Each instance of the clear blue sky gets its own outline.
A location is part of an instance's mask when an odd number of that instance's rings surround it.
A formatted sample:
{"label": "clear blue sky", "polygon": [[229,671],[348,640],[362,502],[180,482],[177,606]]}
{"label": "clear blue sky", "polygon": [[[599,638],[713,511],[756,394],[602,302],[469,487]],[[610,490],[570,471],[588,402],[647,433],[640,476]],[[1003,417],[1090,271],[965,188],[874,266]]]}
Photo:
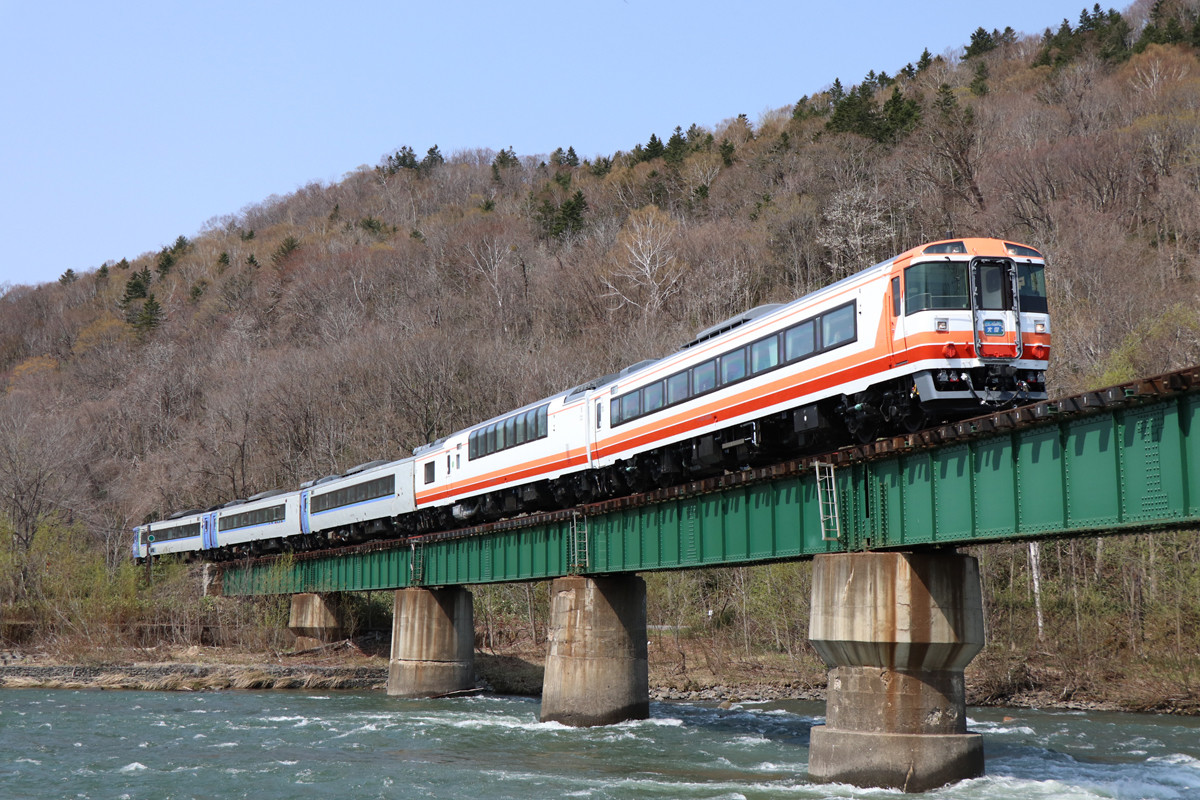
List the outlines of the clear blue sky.
{"label": "clear blue sky", "polygon": [[170,245],[180,234],[192,237],[209,220],[316,181],[329,183],[407,143],[421,155],[435,143],[446,156],[460,149],[513,147],[519,155],[540,154],[571,145],[582,158],[612,153],[694,122],[709,127],[744,112],[752,119],[827,87],[836,76],[851,86],[873,69],[893,73],[928,49],[935,55],[964,46],[977,26],[1038,33],[1068,18],[1074,25],[1090,0],[1027,0],[942,2],[637,0],[354,2],[219,0],[126,2],[0,0],[0,286],[51,281],[70,267],[80,272]]}

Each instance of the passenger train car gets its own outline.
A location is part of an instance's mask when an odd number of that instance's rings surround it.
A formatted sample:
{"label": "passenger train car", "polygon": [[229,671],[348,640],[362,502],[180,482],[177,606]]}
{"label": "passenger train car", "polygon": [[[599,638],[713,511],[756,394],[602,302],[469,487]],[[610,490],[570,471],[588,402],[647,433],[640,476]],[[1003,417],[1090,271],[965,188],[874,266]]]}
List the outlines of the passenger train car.
{"label": "passenger train car", "polygon": [[270,493],[203,512],[188,512],[135,529],[134,557],[194,551],[211,558],[292,548],[306,549],[388,535],[407,535],[539,509],[560,508],[786,458],[790,455],[982,413],[992,407],[1044,399],[1050,334],[1043,254],[1030,247],[1000,240],[965,238],[920,246],[790,303],[759,307],[705,330],[674,354],[636,365],[457,432],[416,449],[410,458],[367,464],[284,493]]}

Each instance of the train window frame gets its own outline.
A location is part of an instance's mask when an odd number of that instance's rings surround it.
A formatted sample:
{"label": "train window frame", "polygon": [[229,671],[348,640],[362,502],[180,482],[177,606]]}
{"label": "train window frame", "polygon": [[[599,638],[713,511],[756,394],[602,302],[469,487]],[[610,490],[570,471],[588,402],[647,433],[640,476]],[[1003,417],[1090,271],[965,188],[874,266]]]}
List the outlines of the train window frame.
{"label": "train window frame", "polygon": [[[749,367],[747,355],[748,347],[742,346],[723,353],[720,357],[719,376],[719,386],[727,386],[737,383],[749,377]],[[727,370],[727,366],[740,362],[742,372],[731,377]]]}
{"label": "train window frame", "polygon": [[[781,358],[780,338],[777,333],[749,344],[749,354],[750,375],[755,376],[766,373],[779,367],[783,362]],[[770,362],[761,367],[756,367],[757,361],[756,353],[761,346],[773,346],[769,355]]]}
{"label": "train window frame", "polygon": [[[641,405],[644,414],[651,414],[666,408],[666,398],[664,381],[658,380],[641,388],[642,398]],[[652,406],[650,399],[655,388],[657,391],[658,400],[657,404]]]}
{"label": "train window frame", "polygon": [[893,318],[901,316],[902,309],[901,304],[901,281],[899,276],[891,278],[890,284],[892,297],[892,314]]}
{"label": "train window frame", "polygon": [[436,478],[436,466],[435,462],[431,460],[423,465],[424,473],[424,482],[426,485],[434,483]]}
{"label": "train window frame", "polygon": [[[691,395],[691,379],[689,370],[683,370],[670,376],[665,379],[666,389],[666,405],[669,407],[686,401]],[[679,390],[683,393],[678,396],[673,396],[673,389]],[[673,387],[673,383],[677,385]]]}
{"label": "train window frame", "polygon": [[[905,317],[925,311],[963,311],[971,309],[971,295],[969,275],[969,261],[944,259],[921,261],[906,267],[903,272],[904,282],[903,295]],[[933,287],[929,280],[929,271],[935,269],[946,271],[953,269],[958,273],[953,276],[961,285],[961,294],[936,294],[927,290]],[[940,288],[944,288],[948,285],[944,280]],[[934,302],[934,298],[940,298],[942,302]],[[914,285],[919,277],[921,284]]]}
{"label": "train window frame", "polygon": [[[820,314],[820,352],[826,352],[853,342],[857,340],[857,316],[856,303],[852,301]],[[848,336],[830,342],[830,330],[836,332],[843,329],[830,329],[835,319],[849,311],[849,325]]]}
{"label": "train window frame", "polygon": [[639,389],[627,393],[617,398],[620,404],[620,416],[621,420],[631,420],[641,416],[642,412],[641,395],[641,390]]}
{"label": "train window frame", "polygon": [[[811,357],[821,351],[817,337],[819,329],[817,323],[819,316],[817,317],[809,318],[787,328],[783,332],[783,363],[790,364]],[[792,334],[797,333],[807,327],[810,332],[810,348],[806,351],[799,352],[795,354],[792,353]]]}
{"label": "train window frame", "polygon": [[[708,394],[719,388],[719,380],[718,357],[714,356],[691,367],[689,371],[691,375],[691,392],[688,399]],[[701,381],[704,375],[710,368],[712,372],[710,384],[702,388]]]}
{"label": "train window frame", "polygon": [[1037,264],[1030,262],[1017,262],[1018,294],[1020,310],[1027,313],[1049,313],[1048,295],[1045,279],[1045,264]]}

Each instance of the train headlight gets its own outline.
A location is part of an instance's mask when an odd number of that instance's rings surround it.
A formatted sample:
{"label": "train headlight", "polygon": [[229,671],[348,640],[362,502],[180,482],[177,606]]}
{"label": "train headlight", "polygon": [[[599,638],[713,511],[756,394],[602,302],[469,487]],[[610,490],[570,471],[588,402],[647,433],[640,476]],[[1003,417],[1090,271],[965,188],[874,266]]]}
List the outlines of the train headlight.
{"label": "train headlight", "polygon": [[1045,321],[1037,321],[1035,324],[1035,332],[1039,334],[1044,334],[1046,331],[1046,325]]}
{"label": "train headlight", "polygon": [[935,323],[936,327],[936,331],[940,333],[945,333],[949,331],[949,326],[948,319],[937,319]]}
{"label": "train headlight", "polygon": [[942,354],[944,358],[949,359],[957,357],[957,347],[952,343],[947,343],[942,349]]}

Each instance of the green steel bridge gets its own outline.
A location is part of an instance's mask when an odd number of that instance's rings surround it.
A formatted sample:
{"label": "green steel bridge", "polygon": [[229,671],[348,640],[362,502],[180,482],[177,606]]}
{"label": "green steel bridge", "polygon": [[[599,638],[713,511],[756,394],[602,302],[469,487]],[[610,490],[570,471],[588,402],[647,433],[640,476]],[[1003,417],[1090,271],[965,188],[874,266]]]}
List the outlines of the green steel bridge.
{"label": "green steel bridge", "polygon": [[220,565],[222,592],[228,595],[361,591],[553,579],[557,577],[735,565],[810,558],[823,553],[921,549],[994,542],[1191,528],[1200,520],[1200,367],[1179,372],[995,414],[827,454],[564,511],[528,516],[465,529],[315,552],[266,557]]}

